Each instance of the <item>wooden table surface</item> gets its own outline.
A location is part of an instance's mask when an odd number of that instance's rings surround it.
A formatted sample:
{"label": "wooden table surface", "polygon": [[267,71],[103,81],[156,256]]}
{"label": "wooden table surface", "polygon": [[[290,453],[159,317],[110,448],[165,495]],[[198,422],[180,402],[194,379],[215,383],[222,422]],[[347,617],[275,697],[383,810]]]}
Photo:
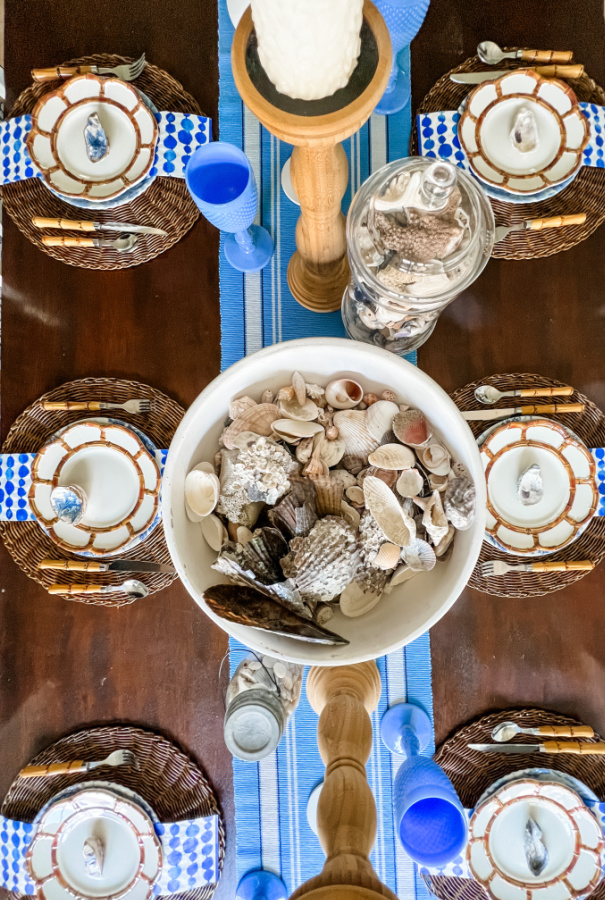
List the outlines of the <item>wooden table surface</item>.
{"label": "wooden table surface", "polygon": [[[218,667],[227,647],[226,637],[201,613],[179,582],[164,592],[115,611],[53,599],[18,570],[2,546],[0,558],[0,795],[31,756],[62,734],[90,724],[130,722],[160,730],[200,760],[217,791],[227,823],[227,860],[217,899],[232,896],[235,880],[231,760],[222,740],[224,676],[219,684]],[[45,391],[75,377],[108,375],[148,381],[187,406],[219,371],[218,234],[202,219],[178,246],[144,266],[109,274],[68,267],[35,250],[5,215],[3,245],[1,436],[24,407]],[[499,599],[468,590],[431,633],[437,743],[469,718],[499,707],[534,704],[579,716],[605,734],[605,649],[601,623],[605,582],[603,566],[571,588],[533,601]],[[442,316],[435,333],[419,353],[419,364],[448,391],[476,378],[503,371],[538,372],[571,383],[605,409],[605,227],[571,251],[538,261],[491,261],[481,277]],[[93,52],[113,52],[136,56],[144,49],[150,61],[172,72],[216,121],[218,92],[216,7],[212,1],[106,0],[100,6],[85,0],[6,0],[6,55],[8,106],[29,82],[29,70]],[[514,46],[572,49],[594,79],[605,84],[603,0],[433,0],[423,27],[413,46],[412,78],[416,105],[441,74],[472,53],[479,40],[487,38]]]}

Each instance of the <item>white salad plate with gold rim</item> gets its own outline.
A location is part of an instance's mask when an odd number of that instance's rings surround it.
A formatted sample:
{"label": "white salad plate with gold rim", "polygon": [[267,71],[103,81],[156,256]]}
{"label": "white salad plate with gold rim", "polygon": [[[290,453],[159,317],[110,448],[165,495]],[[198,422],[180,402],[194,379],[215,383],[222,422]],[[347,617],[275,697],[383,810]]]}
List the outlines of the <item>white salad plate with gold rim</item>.
{"label": "white salad plate with gold rim", "polygon": [[[101,557],[125,551],[145,539],[159,520],[159,501],[161,478],[153,444],[137,429],[115,420],[101,419],[88,419],[76,422],[61,429],[39,451],[32,465],[32,483],[29,493],[29,502],[38,522],[51,539],[64,550],[86,556]],[[83,517],[76,525],[58,518],[51,504],[51,493],[57,486],[75,486],[82,490],[86,498]]]}
{"label": "white salad plate with gold rim", "polygon": [[109,789],[85,787],[51,802],[37,819],[35,833],[26,853],[26,865],[41,900],[146,900],[152,895],[154,885],[161,873],[163,858],[162,848],[150,816],[138,803]]}
{"label": "white salad plate with gold rim", "polygon": [[[598,500],[594,461],[588,449],[574,433],[560,422],[532,417],[521,417],[507,420],[487,430],[478,440],[486,477],[487,495],[486,539],[505,552],[526,556],[539,556],[558,551],[574,541],[588,525],[596,512]],[[543,493],[538,502],[524,506],[519,495],[519,478],[532,466],[538,466],[543,484]]]}
{"label": "white salad plate with gold rim", "polygon": [[543,78],[532,69],[517,70],[479,86],[469,95],[458,126],[459,139],[475,175],[488,186],[517,195],[532,194],[570,180],[578,171],[582,163],[582,153],[590,137],[589,124],[578,105],[576,96],[569,85],[561,81]]}
{"label": "white salad plate with gold rim", "polygon": [[[471,874],[483,887],[492,900],[579,900],[592,892],[602,878],[601,861],[604,843],[601,825],[576,792],[563,784],[527,778],[507,783],[477,807],[469,821],[469,840],[466,853]],[[526,827],[530,818],[536,824],[545,853],[542,869],[536,873],[530,867],[525,840]]]}
{"label": "white salad plate with gold rim", "polygon": [[[158,134],[156,119],[133,86],[112,78],[105,79],[89,74],[74,77],[39,100],[32,113],[32,127],[27,137],[28,150],[48,186],[65,199],[84,198],[90,201],[105,201],[123,194],[147,175],[153,164]],[[93,162],[89,157],[85,133],[91,115],[97,115],[108,144],[107,154]]]}

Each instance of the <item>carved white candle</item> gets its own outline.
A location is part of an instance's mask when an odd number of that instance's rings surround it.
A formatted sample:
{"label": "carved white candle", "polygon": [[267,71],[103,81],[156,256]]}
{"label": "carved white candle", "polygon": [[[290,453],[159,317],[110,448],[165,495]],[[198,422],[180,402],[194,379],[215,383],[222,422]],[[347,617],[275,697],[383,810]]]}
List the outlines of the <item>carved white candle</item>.
{"label": "carved white candle", "polygon": [[260,60],[268,76],[281,93],[293,98],[311,100],[329,96],[347,84],[356,65],[360,50],[360,36],[363,0],[251,0],[252,14],[257,37]]}

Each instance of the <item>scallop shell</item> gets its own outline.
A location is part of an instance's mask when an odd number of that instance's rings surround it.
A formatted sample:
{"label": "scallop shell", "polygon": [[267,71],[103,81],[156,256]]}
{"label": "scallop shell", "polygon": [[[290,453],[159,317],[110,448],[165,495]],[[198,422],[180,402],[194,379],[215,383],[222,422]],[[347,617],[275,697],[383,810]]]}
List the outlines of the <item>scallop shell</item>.
{"label": "scallop shell", "polygon": [[277,405],[266,403],[268,404],[257,404],[247,409],[232,422],[222,434],[222,442],[227,449],[233,449],[235,439],[242,431],[250,431],[260,436],[269,437],[272,432],[272,424],[279,419],[280,413]]}
{"label": "scallop shell", "polygon": [[438,442],[434,441],[423,448],[418,450],[418,457],[425,468],[430,472],[436,475],[447,475],[451,467],[451,458],[449,453],[445,447]]}
{"label": "scallop shell", "polygon": [[[217,504],[220,492],[220,479],[213,473],[197,466],[186,475],[184,490],[186,512],[190,521],[197,522],[212,513]],[[202,463],[206,468],[211,464]]]}
{"label": "scallop shell", "polygon": [[316,495],[317,513],[319,517],[328,516],[340,516],[344,488],[341,482],[332,479],[328,476],[323,475],[314,479],[314,483],[316,491]]}
{"label": "scallop shell", "polygon": [[213,569],[230,578],[235,584],[253,588],[265,596],[275,601],[285,608],[294,612],[306,619],[312,619],[311,604],[306,603],[298,590],[290,580],[282,580],[274,584],[264,584],[248,566],[242,555],[243,548],[236,544],[231,543],[224,546],[219,556],[212,565]]}
{"label": "scallop shell", "polygon": [[210,548],[218,553],[226,542],[227,543],[229,536],[225,527],[221,520],[215,514],[210,514],[202,519],[200,524],[203,536]]}
{"label": "scallop shell", "polygon": [[341,410],[334,415],[334,424],[339,429],[340,437],[345,443],[345,453],[343,459],[343,464],[348,470],[353,472],[358,471],[367,464],[368,455],[378,447],[380,442],[371,435],[366,426],[366,419],[367,411],[355,410]]}
{"label": "scallop shell", "polygon": [[392,427],[393,419],[399,412],[397,404],[387,400],[378,400],[367,407],[366,414],[366,421],[367,429],[372,436],[378,441],[382,441],[383,437]]}
{"label": "scallop shell", "polygon": [[446,517],[442,503],[441,495],[436,489],[429,499],[415,497],[414,502],[423,510],[422,523],[426,531],[430,537],[434,545],[438,545],[448,532],[448,521]]}
{"label": "scallop shell", "polygon": [[470,527],[474,519],[476,494],[473,482],[465,476],[461,475],[453,479],[449,484],[446,490],[444,500],[444,507],[447,518],[458,530],[464,530]]}
{"label": "scallop shell", "polygon": [[360,522],[360,514],[356,509],[344,500],[341,503],[340,515],[355,529],[358,529]]}
{"label": "scallop shell", "polygon": [[376,567],[381,569],[388,570],[394,569],[400,560],[401,556],[401,548],[397,545],[388,542],[383,544],[379,549],[371,564]]}
{"label": "scallop shell", "polygon": [[229,417],[234,420],[244,413],[248,409],[252,408],[258,405],[256,401],[248,396],[243,397],[232,400],[229,406]]}
{"label": "scallop shell", "polygon": [[391,489],[381,480],[373,476],[369,476],[364,479],[363,487],[366,506],[387,540],[401,547],[406,546],[415,538],[416,530],[414,521],[404,512]]}
{"label": "scallop shell", "polygon": [[356,406],[362,400],[364,391],[360,384],[352,379],[344,378],[333,380],[326,386],[325,393],[326,400],[328,404],[336,409],[341,410],[351,409]]}
{"label": "scallop shell", "polygon": [[400,411],[394,416],[392,427],[397,438],[403,443],[416,448],[424,446],[433,434],[425,417],[421,411],[417,409],[411,408],[404,411]]}
{"label": "scallop shell", "polygon": [[290,552],[281,562],[283,571],[287,578],[291,578],[303,597],[326,601],[337,597],[351,581],[359,567],[360,561],[355,530],[341,517],[327,516],[318,521],[306,537],[296,537],[290,543]]}
{"label": "scallop shell", "polygon": [[414,466],[415,460],[415,454],[411,449],[401,444],[388,443],[379,447],[372,453],[368,456],[368,462],[375,467],[387,470],[399,470],[409,469]]}
{"label": "scallop shell", "polygon": [[292,385],[297,402],[300,406],[304,406],[307,396],[306,386],[304,377],[298,372],[294,372],[292,376]]}
{"label": "scallop shell", "polygon": [[352,581],[341,594],[340,599],[340,609],[343,614],[348,617],[358,617],[370,611],[373,607],[377,605],[381,598],[381,593],[376,593],[369,591],[364,591],[362,587],[356,582]]}
{"label": "scallop shell", "polygon": [[413,570],[417,572],[432,570],[436,563],[436,555],[430,544],[420,539],[414,539],[408,546],[403,548],[401,552],[402,557],[406,564]]}
{"label": "scallop shell", "polygon": [[385,593],[390,594],[393,588],[408,581],[419,573],[415,570],[411,569],[408,565],[404,563],[396,569],[385,588]]}
{"label": "scallop shell", "polygon": [[449,549],[454,538],[456,530],[454,526],[450,524],[447,533],[435,548],[435,553],[438,560],[442,559]]}
{"label": "scallop shell", "polygon": [[303,438],[313,437],[316,434],[323,431],[323,427],[319,424],[315,422],[310,422],[288,418],[278,418],[272,422],[272,429],[273,435],[289,443],[294,443]]}
{"label": "scallop shell", "polygon": [[329,469],[337,465],[341,460],[345,451],[345,444],[344,440],[338,437],[333,440],[328,440],[325,434],[318,433],[314,439],[315,448],[318,452],[319,457],[324,461]]}
{"label": "scallop shell", "polygon": [[365,498],[363,490],[358,484],[353,484],[345,489],[345,494],[347,498],[352,503],[358,506],[365,506]]}
{"label": "scallop shell", "polygon": [[317,405],[309,398],[300,404],[297,399],[291,400],[280,400],[278,406],[280,413],[285,417],[291,419],[308,422],[315,420],[319,412]]}
{"label": "scallop shell", "polygon": [[415,468],[410,468],[403,471],[397,482],[396,487],[397,491],[402,498],[411,498],[415,497],[422,491],[424,484],[424,479],[420,472]]}
{"label": "scallop shell", "polygon": [[345,490],[352,486],[357,484],[356,476],[344,469],[335,469],[330,473],[331,477],[342,482]]}

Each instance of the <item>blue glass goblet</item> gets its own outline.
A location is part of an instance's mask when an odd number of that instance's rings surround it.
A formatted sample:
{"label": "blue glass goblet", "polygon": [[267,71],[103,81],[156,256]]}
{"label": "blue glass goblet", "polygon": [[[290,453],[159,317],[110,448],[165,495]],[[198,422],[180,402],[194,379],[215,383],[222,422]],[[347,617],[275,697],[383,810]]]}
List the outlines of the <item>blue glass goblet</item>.
{"label": "blue glass goblet", "polygon": [[269,871],[260,869],[250,871],[243,876],[238,885],[236,892],[236,900],[287,900],[288,893],[284,883],[278,876]]}
{"label": "blue glass goblet", "polygon": [[253,224],[258,204],[258,194],[253,171],[246,154],[239,148],[227,142],[216,141],[201,146],[192,154],[185,171],[185,180],[189,191],[195,203],[208,220],[223,232],[228,232],[224,241],[224,252],[229,263],[239,271],[250,272],[258,271],[266,266],[273,254],[273,242],[268,230]]}
{"label": "blue glass goblet", "polygon": [[467,842],[468,824],[464,809],[450,780],[440,766],[432,759],[418,755],[429,743],[432,732],[430,718],[420,707],[407,703],[393,705],[384,715],[380,727],[382,740],[390,751],[404,758],[395,779],[393,794],[396,827],[403,847],[410,858],[420,865],[431,867],[442,867],[460,855]]}
{"label": "blue glass goblet", "polygon": [[409,100],[411,92],[411,84],[409,75],[402,71],[398,64],[398,54],[409,45],[420,29],[429,6],[430,0],[375,0],[375,4],[383,17],[388,28],[392,44],[393,58],[392,67],[388,83],[384,93],[374,111],[379,114],[386,115],[392,114],[401,110]]}

